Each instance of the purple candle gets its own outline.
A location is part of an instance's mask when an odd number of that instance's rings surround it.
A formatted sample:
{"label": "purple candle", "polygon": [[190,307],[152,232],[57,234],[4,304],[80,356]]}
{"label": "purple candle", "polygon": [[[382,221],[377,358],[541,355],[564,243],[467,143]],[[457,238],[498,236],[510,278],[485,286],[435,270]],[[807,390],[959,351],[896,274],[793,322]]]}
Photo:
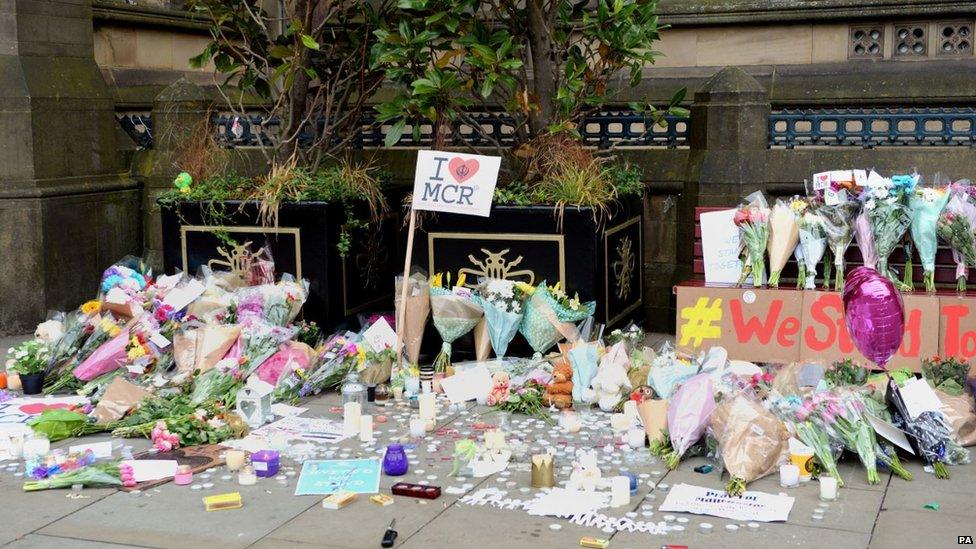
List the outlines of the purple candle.
{"label": "purple candle", "polygon": [[401,444],[390,444],[387,448],[383,461],[383,469],[385,474],[389,476],[401,476],[407,473],[408,469],[408,459]]}

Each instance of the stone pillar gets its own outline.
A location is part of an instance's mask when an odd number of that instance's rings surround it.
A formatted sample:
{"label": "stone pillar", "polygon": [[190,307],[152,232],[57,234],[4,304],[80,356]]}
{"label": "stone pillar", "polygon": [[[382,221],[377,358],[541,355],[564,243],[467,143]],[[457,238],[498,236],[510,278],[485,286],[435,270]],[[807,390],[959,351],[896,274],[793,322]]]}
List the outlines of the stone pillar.
{"label": "stone pillar", "polygon": [[695,92],[691,112],[689,132],[689,157],[685,175],[684,187],[679,202],[677,235],[678,249],[678,268],[675,279],[679,280],[691,277],[694,236],[694,210],[700,206],[735,206],[747,193],[764,189],[770,105],[767,91],[753,78],[737,67],[726,67],[709,79]]}
{"label": "stone pillar", "polygon": [[30,332],[49,310],[72,309],[95,295],[102,270],[123,255],[140,252],[139,191],[137,183],[121,174],[115,149],[114,101],[94,60],[91,0],[0,0],[0,187],[0,334]]}
{"label": "stone pillar", "polygon": [[180,160],[181,152],[201,123],[206,123],[212,103],[203,88],[182,77],[166,88],[154,99],[152,112],[153,130],[153,149],[138,152],[133,163],[133,175],[144,184],[143,207],[145,214],[143,218],[144,252],[147,260],[153,267],[161,272],[162,266],[162,238],[160,208],[156,202],[161,195],[173,188],[173,179],[181,171]]}

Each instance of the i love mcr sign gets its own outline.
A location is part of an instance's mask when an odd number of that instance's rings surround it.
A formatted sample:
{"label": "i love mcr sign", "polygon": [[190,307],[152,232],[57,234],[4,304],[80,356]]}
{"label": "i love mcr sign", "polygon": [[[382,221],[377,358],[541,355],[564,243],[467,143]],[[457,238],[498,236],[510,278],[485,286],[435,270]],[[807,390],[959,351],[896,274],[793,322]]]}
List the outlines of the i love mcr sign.
{"label": "i love mcr sign", "polygon": [[494,191],[500,167],[501,157],[496,157],[437,151],[418,151],[412,205],[414,210],[426,210],[489,217]]}

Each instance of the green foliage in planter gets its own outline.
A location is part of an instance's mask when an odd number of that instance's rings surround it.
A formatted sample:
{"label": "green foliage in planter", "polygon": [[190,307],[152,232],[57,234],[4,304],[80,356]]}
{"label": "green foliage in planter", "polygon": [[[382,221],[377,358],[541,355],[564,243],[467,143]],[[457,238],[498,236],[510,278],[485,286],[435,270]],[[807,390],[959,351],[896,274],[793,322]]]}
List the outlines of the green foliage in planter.
{"label": "green foliage in planter", "polygon": [[51,357],[51,353],[49,347],[42,341],[36,339],[32,339],[24,342],[19,345],[8,350],[8,358],[6,369],[9,372],[24,375],[37,374],[45,372]]}
{"label": "green foliage in planter", "polygon": [[594,163],[585,168],[571,166],[562,172],[532,184],[519,181],[499,186],[495,189],[494,203],[499,204],[525,206],[535,204],[596,207],[601,208],[616,200],[634,196],[643,196],[645,186],[641,180],[642,171],[636,166],[607,163]]}

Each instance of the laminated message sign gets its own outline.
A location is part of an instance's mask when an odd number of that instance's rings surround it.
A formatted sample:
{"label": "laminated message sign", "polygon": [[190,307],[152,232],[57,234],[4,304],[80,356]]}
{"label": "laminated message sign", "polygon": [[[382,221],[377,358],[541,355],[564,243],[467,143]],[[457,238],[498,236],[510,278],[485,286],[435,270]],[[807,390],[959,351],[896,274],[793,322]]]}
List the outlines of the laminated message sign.
{"label": "laminated message sign", "polygon": [[412,201],[413,210],[426,210],[489,217],[490,211],[500,165],[501,157],[496,157],[448,152],[423,150],[418,152]]}

